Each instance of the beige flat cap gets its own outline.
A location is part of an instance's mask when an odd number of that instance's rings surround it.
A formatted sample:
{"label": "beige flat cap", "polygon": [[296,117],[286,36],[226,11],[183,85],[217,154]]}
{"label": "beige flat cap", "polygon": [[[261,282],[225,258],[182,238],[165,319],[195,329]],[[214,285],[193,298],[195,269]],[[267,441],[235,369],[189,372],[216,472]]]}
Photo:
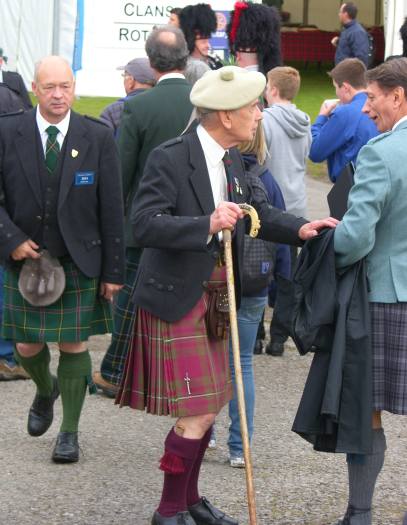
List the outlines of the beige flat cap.
{"label": "beige flat cap", "polygon": [[232,110],[240,108],[252,102],[262,94],[266,84],[266,78],[262,73],[248,70],[234,66],[226,66],[216,70],[212,70],[207,72],[196,82],[191,91],[190,98],[192,104],[196,107],[215,110]]}

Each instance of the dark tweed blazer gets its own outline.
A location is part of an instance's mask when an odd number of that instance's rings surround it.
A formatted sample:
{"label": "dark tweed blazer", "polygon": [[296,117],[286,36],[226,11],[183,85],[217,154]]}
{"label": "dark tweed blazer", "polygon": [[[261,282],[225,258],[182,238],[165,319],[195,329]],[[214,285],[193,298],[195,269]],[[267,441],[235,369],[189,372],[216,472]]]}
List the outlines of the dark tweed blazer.
{"label": "dark tweed blazer", "polygon": [[[197,135],[195,131],[159,146],[152,152],[147,162],[143,177],[133,203],[132,221],[134,237],[143,251],[134,296],[136,304],[156,316],[170,322],[178,321],[194,306],[201,296],[214,268],[221,247],[216,236],[207,244],[211,214],[214,210],[214,202],[204,154]],[[251,192],[246,180],[242,158],[235,148],[230,151],[233,163],[231,168],[236,187],[240,186],[242,193],[235,192],[235,202],[249,202],[257,208],[261,222],[260,237],[272,241],[300,245],[298,230],[307,221],[272,207],[265,201],[251,201]],[[242,262],[244,235],[247,225],[244,221],[239,221],[234,233],[234,263],[237,303],[240,304]]]}
{"label": "dark tweed blazer", "polygon": [[[99,277],[105,282],[122,284],[124,277],[124,243],[122,195],[119,160],[116,146],[111,130],[101,122],[71,112],[70,124],[64,143],[65,158],[61,159],[62,165],[60,177],[57,214],[59,228],[70,255],[82,272],[89,277]],[[37,145],[40,139],[36,119],[36,108],[28,112],[0,117],[0,259],[7,262],[12,251],[29,238],[35,240],[38,231],[42,226],[44,214],[44,202],[38,170]],[[92,184],[76,185],[76,175],[91,173],[94,179]]]}

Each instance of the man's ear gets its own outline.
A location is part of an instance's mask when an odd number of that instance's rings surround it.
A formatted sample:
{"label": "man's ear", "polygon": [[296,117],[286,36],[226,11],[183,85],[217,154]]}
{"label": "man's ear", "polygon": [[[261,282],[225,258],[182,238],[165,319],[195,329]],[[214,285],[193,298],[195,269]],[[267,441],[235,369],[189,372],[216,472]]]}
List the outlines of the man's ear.
{"label": "man's ear", "polygon": [[407,101],[406,93],[403,87],[399,86],[398,86],[393,89],[392,95],[393,99],[394,106],[398,107],[404,103],[406,103]]}
{"label": "man's ear", "polygon": [[232,125],[232,112],[227,110],[222,110],[218,112],[218,117],[221,123],[225,129],[230,130]]}

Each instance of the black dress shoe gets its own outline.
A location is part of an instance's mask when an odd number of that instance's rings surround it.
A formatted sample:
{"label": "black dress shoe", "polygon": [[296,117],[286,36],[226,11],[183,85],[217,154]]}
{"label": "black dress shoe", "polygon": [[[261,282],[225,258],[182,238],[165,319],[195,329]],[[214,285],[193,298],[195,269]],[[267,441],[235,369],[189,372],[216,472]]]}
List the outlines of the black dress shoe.
{"label": "black dress shoe", "polygon": [[284,343],[278,342],[269,342],[266,347],[266,353],[267,355],[278,356],[282,356],[284,352]]}
{"label": "black dress shoe", "polygon": [[153,516],[151,523],[151,525],[196,525],[196,523],[189,512],[185,511],[179,512],[174,516],[170,517],[166,517],[162,516],[156,511]]}
{"label": "black dress shoe", "polygon": [[55,445],[52,456],[52,460],[57,463],[71,463],[79,461],[79,457],[78,432],[60,432],[57,437],[56,445]]}
{"label": "black dress shoe", "polygon": [[52,423],[53,419],[53,408],[55,400],[59,397],[59,391],[57,378],[53,376],[53,390],[51,396],[48,397],[44,397],[37,394],[36,395],[29,411],[27,427],[28,433],[32,436],[41,436],[48,430]]}
{"label": "black dress shoe", "polygon": [[262,354],[263,346],[263,341],[260,339],[256,339],[255,345],[253,350],[253,354],[258,355]]}
{"label": "black dress shoe", "polygon": [[188,509],[190,513],[194,519],[197,525],[238,525],[238,521],[228,516],[222,511],[216,508],[203,496],[199,502],[192,506]]}

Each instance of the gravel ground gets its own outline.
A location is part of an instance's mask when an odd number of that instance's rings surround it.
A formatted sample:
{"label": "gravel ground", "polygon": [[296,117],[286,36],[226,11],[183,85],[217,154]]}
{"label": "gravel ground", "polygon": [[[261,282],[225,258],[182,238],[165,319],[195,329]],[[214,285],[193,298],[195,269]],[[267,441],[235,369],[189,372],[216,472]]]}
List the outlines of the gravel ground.
{"label": "gravel ground", "polygon": [[[55,420],[50,430],[41,438],[31,438],[26,432],[26,418],[34,393],[32,381],[0,382],[2,406],[0,417],[0,525],[147,525],[159,497],[162,474],[157,467],[162,451],[163,438],[172,424],[169,418],[156,418],[128,409],[119,409],[103,396],[87,397],[81,421],[80,443],[82,450],[80,462],[72,465],[54,465],[50,457],[61,416],[61,400],[56,403]],[[290,430],[310,363],[309,357],[300,357],[290,342],[283,357],[277,358],[264,355],[255,357],[257,401],[253,455],[258,518],[258,525],[331,525],[344,511],[347,499],[345,458],[341,455],[331,455],[314,452],[308,444]],[[385,464],[379,479],[374,504],[374,525],[401,525],[403,512],[407,509],[407,474],[406,463],[407,435],[406,420],[396,416],[384,416],[388,447]],[[207,453],[201,478],[201,492],[216,504],[238,519],[241,525],[248,525],[244,471],[230,468],[227,463],[226,439],[228,420],[225,409],[217,420],[218,448]],[[308,182],[310,193],[310,216],[325,215],[321,203],[329,185],[312,180]],[[96,370],[110,340],[107,336],[93,337],[89,345]],[[52,365],[55,370],[58,358],[57,351],[52,349]]]}

